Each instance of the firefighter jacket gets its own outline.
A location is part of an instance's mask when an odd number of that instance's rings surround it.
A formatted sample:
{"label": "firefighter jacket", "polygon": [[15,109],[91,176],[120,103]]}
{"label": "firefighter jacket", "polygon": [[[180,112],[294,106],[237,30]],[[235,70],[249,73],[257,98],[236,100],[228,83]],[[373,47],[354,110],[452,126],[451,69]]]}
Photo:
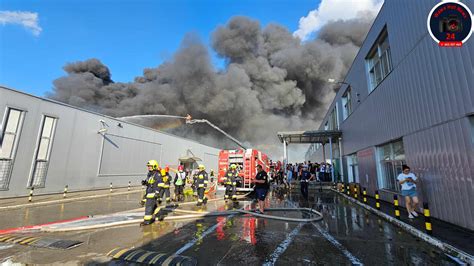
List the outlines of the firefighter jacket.
{"label": "firefighter jacket", "polygon": [[158,187],[167,188],[171,187],[170,186],[171,180],[171,176],[167,173],[166,175],[161,175],[160,173],[161,178],[159,183],[158,181]]}
{"label": "firefighter jacket", "polygon": [[229,185],[236,186],[237,182],[238,175],[238,171],[236,170],[228,170],[225,175],[223,179],[224,181],[224,185]]}
{"label": "firefighter jacket", "polygon": [[199,188],[206,188],[209,181],[208,180],[208,175],[206,171],[204,170],[201,171],[197,173],[197,178],[195,182],[196,186]]}
{"label": "firefighter jacket", "polygon": [[160,179],[161,179],[161,175],[159,172],[155,171],[150,171],[149,173],[148,171],[147,178],[143,181],[145,181],[146,189],[146,198],[154,198],[158,189],[157,185]]}

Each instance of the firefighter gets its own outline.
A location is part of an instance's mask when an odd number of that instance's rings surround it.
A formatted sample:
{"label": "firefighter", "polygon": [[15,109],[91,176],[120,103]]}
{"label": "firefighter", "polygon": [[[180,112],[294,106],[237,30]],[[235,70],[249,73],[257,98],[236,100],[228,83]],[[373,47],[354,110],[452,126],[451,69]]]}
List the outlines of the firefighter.
{"label": "firefighter", "polygon": [[197,197],[197,184],[198,174],[199,170],[198,169],[194,169],[192,172],[192,180],[190,181],[191,183],[191,187],[193,191],[193,196],[196,197]]}
{"label": "firefighter", "polygon": [[153,216],[157,207],[156,201],[157,191],[158,190],[157,183],[161,178],[160,174],[158,170],[159,166],[156,160],[151,160],[147,162],[148,173],[146,179],[142,181],[142,185],[146,186],[146,190],[145,199],[146,199],[145,206],[145,211],[144,220],[141,225],[148,225],[154,222],[154,218]]}
{"label": "firefighter", "polygon": [[176,201],[184,201],[184,188],[186,181],[186,173],[182,170],[184,170],[184,167],[181,165],[178,166],[178,171],[175,176],[174,182],[173,182],[175,186],[175,197]]}
{"label": "firefighter", "polygon": [[166,170],[167,169],[161,169],[161,173],[160,182],[158,182],[158,194],[159,192],[158,199],[158,204],[161,204],[163,196],[166,196],[166,201],[168,204],[171,200],[170,195],[170,184],[171,178]]}
{"label": "firefighter", "polygon": [[224,180],[224,184],[226,188],[224,197],[226,201],[230,198],[235,201],[237,199],[236,192],[237,179],[238,175],[237,166],[234,164],[232,164],[229,169],[226,173],[223,179]]}
{"label": "firefighter", "polygon": [[205,190],[208,184],[208,175],[206,171],[205,170],[205,166],[201,164],[200,164],[198,168],[199,172],[197,174],[197,179],[195,182],[197,189],[198,199],[197,206],[201,206],[204,202],[205,205],[207,203],[207,199],[205,195]]}

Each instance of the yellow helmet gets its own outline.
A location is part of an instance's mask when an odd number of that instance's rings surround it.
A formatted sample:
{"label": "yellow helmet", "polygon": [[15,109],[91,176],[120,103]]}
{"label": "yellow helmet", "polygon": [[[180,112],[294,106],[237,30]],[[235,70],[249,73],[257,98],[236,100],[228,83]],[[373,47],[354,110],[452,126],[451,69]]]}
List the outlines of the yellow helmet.
{"label": "yellow helmet", "polygon": [[229,167],[232,169],[236,169],[238,167],[234,164],[233,164]]}
{"label": "yellow helmet", "polygon": [[161,169],[161,175],[164,176],[167,174],[167,173],[165,169]]}
{"label": "yellow helmet", "polygon": [[149,166],[151,166],[153,170],[158,170],[159,166],[157,161],[155,160],[152,160],[148,161],[146,165]]}
{"label": "yellow helmet", "polygon": [[201,163],[198,167],[199,170],[205,170],[205,166],[202,164]]}

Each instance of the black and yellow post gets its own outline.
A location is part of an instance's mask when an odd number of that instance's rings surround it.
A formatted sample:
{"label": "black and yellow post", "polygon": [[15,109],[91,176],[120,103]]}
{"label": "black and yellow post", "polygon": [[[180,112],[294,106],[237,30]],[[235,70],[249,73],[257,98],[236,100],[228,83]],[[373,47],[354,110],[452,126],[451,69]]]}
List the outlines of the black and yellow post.
{"label": "black and yellow post", "polygon": [[375,191],[376,208],[378,210],[380,210],[380,196],[378,190]]}
{"label": "black and yellow post", "polygon": [[394,201],[395,213],[395,217],[398,219],[400,219],[400,213],[399,206],[398,195],[394,195]]}
{"label": "black and yellow post", "polygon": [[129,181],[128,184],[128,191],[132,190],[131,189],[131,181]]}
{"label": "black and yellow post", "polygon": [[110,193],[114,192],[113,191],[113,185],[111,181],[110,186]]}
{"label": "black and yellow post", "polygon": [[67,197],[68,189],[68,185],[66,185],[64,189],[63,196],[63,198],[66,198]]}
{"label": "black and yellow post", "polygon": [[350,188],[349,184],[347,184],[346,189],[347,195],[350,196]]}
{"label": "black and yellow post", "polygon": [[357,199],[358,199],[358,191],[357,184],[355,184],[354,187],[354,198]]}
{"label": "black and yellow post", "polygon": [[341,191],[344,195],[345,186],[345,183],[342,183],[341,186]]}
{"label": "black and yellow post", "polygon": [[33,195],[34,189],[34,187],[31,187],[28,200],[30,202],[32,202]]}
{"label": "black and yellow post", "polygon": [[363,187],[363,202],[366,203],[367,203],[367,198],[366,195],[367,197],[367,192],[365,187]]}
{"label": "black and yellow post", "polygon": [[428,204],[427,202],[424,202],[423,205],[425,221],[425,229],[427,234],[432,235],[432,227],[430,213],[429,209]]}

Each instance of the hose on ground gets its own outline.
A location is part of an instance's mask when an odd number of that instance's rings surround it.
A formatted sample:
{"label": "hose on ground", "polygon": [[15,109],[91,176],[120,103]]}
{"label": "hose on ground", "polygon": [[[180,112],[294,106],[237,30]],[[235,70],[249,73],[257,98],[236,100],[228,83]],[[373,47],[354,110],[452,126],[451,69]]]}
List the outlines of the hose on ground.
{"label": "hose on ground", "polygon": [[[267,212],[279,211],[292,212],[306,212],[311,218],[300,218],[286,217],[264,214],[241,209],[222,211],[215,211],[211,212],[205,211],[195,211],[178,209],[178,207],[194,204],[196,202],[184,202],[186,203],[168,205],[161,210],[176,214],[181,213],[185,215],[176,215],[164,217],[163,221],[172,221],[196,219],[219,216],[224,216],[241,214],[250,215],[262,218],[291,222],[299,222],[308,223],[320,221],[324,218],[321,213],[313,209],[307,208],[268,208],[264,210]],[[79,231],[111,227],[135,224],[143,221],[142,214],[137,212],[144,208],[140,208],[130,211],[117,213],[112,215],[105,215],[93,217],[79,222],[77,223],[82,223],[95,220],[99,220],[105,218],[112,218],[115,216],[123,218],[128,217],[123,220],[113,222],[106,221],[103,223],[88,225],[81,225],[73,226],[75,222],[59,224],[52,226],[47,226],[40,228],[41,231],[46,232],[60,232]],[[244,198],[250,194],[251,192],[241,195],[236,198],[240,199]],[[208,202],[218,201],[222,201],[222,198],[209,199]],[[140,218],[135,217],[140,216]]]}

